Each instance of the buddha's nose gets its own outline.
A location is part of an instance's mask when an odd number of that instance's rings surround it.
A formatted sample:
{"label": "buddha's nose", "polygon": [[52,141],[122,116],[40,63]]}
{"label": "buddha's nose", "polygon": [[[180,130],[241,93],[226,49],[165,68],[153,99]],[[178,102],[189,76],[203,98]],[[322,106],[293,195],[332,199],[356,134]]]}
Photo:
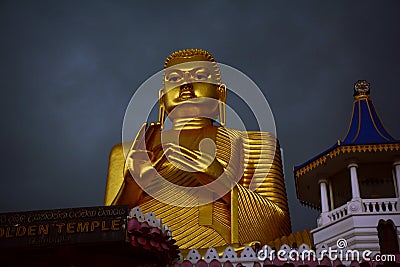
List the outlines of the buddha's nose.
{"label": "buddha's nose", "polygon": [[190,83],[186,83],[180,86],[180,90],[183,91],[187,90],[192,91],[193,89],[193,85]]}

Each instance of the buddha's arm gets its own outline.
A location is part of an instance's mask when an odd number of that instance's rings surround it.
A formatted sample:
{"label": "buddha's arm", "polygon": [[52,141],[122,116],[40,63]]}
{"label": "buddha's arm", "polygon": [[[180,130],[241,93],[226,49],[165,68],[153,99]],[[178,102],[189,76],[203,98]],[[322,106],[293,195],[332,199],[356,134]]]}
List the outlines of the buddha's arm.
{"label": "buddha's arm", "polygon": [[279,143],[277,139],[272,134],[265,132],[247,132],[242,136],[244,157],[244,172],[241,184],[246,188],[275,204],[283,212],[288,213],[287,199],[284,180],[283,168]]}
{"label": "buddha's arm", "polygon": [[[264,132],[248,132],[242,137],[244,145],[243,150],[245,154],[245,165],[242,183],[238,188],[238,199],[241,204],[238,209],[239,219],[239,224],[243,227],[248,227],[259,228],[261,235],[265,235],[265,240],[278,237],[290,233],[291,229],[290,220],[287,203],[287,199],[284,181],[281,153],[278,140],[272,134]],[[268,222],[268,227],[265,227],[265,222]]]}
{"label": "buddha's arm", "polygon": [[[221,162],[228,173],[240,173],[241,178],[239,183],[248,189],[273,202],[284,211],[287,212],[287,201],[281,156],[278,140],[271,133],[265,132],[246,132],[220,127],[217,132],[216,138],[217,152],[217,159]],[[239,165],[243,169],[238,169]]]}
{"label": "buddha's arm", "polygon": [[[264,132],[241,132],[236,130],[219,128],[216,140],[217,145],[220,149],[217,151],[218,157],[227,163],[232,159],[232,155],[243,154],[240,158],[240,163],[232,164],[244,166],[243,171],[243,175],[237,186],[238,190],[236,195],[238,206],[237,210],[238,218],[239,232],[247,233],[248,237],[246,238],[242,236],[241,240],[269,240],[290,232],[290,220],[288,211],[286,194],[283,175],[282,164],[279,145],[276,138],[272,134]],[[245,229],[253,229],[261,226],[264,237],[259,238]],[[231,147],[232,140],[236,143]],[[241,140],[237,143],[235,140]],[[232,220],[232,224],[236,223]]]}
{"label": "buddha's arm", "polygon": [[[283,210],[271,200],[263,197],[239,184],[238,185],[237,195],[238,201],[237,215],[238,234],[240,243],[255,241],[267,242],[288,234],[291,232],[291,228],[289,214]],[[236,223],[233,219],[232,224]]]}

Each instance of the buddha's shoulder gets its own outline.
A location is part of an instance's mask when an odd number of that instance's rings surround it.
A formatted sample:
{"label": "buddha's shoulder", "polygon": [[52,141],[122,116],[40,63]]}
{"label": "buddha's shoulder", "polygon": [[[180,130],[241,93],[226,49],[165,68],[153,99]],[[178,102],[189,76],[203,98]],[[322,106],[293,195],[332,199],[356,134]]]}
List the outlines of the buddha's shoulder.
{"label": "buddha's shoulder", "polygon": [[124,161],[125,159],[125,155],[132,145],[132,142],[123,142],[125,143],[120,143],[115,145],[111,148],[110,155],[110,162],[111,160]]}

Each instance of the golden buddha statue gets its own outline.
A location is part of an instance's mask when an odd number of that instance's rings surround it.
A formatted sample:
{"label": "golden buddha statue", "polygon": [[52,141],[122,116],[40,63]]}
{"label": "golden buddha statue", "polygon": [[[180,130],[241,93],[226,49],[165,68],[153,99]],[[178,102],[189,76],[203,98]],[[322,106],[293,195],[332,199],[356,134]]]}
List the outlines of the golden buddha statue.
{"label": "golden buddha statue", "polygon": [[[164,67],[164,83],[159,95],[159,122],[143,126],[125,159],[122,144],[117,145],[111,150],[105,198],[105,205],[129,204],[130,207],[139,206],[144,213],[152,211],[156,217],[162,218],[163,224],[168,225],[180,249],[223,247],[228,245],[239,247],[254,241],[258,241],[264,244],[279,237],[290,234],[291,230],[279,145],[277,140],[273,134],[266,132],[242,131],[225,128],[225,117],[226,87],[222,84],[219,67],[212,56],[206,51],[198,49],[188,49],[172,53],[167,59]],[[172,130],[163,130],[165,115],[172,121]],[[200,196],[198,191],[190,191],[190,188],[207,187]],[[254,190],[249,190],[255,179],[257,184]],[[219,116],[220,126],[213,125]],[[158,175],[164,179],[154,179]]]}

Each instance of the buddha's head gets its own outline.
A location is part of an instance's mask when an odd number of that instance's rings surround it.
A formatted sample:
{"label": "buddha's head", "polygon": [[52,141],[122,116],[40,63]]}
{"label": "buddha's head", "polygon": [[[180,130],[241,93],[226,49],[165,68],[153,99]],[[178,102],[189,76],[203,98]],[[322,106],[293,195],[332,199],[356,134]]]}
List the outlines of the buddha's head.
{"label": "buddha's head", "polygon": [[190,118],[203,117],[216,119],[220,113],[221,106],[218,101],[225,103],[226,97],[226,90],[225,86],[221,86],[221,81],[220,72],[217,64],[211,54],[204,50],[198,49],[187,49],[172,53],[167,59],[164,66],[164,85],[160,92],[160,113],[165,113],[173,120],[179,118]]}

